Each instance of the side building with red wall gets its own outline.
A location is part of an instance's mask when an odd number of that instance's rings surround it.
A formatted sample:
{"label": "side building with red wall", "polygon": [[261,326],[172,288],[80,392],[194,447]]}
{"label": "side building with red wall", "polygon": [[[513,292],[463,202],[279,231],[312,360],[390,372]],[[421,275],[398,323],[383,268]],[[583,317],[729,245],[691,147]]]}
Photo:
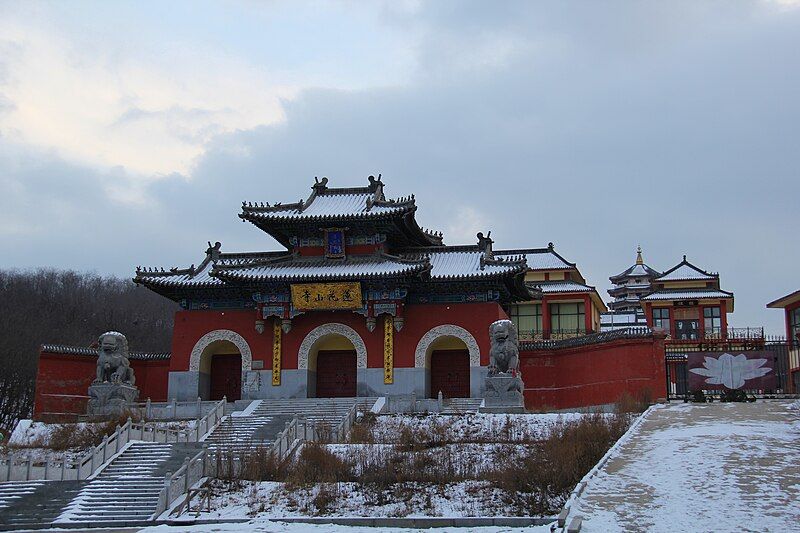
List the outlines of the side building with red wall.
{"label": "side building with red wall", "polygon": [[[87,413],[88,389],[96,375],[97,350],[92,348],[83,348],[59,345],[46,344],[41,347],[39,356],[34,399],[34,417],[38,419],[58,419],[68,416]],[[136,384],[140,391],[140,402],[148,398],[154,401],[167,401],[167,380],[170,353],[152,353],[132,352],[129,356],[131,366],[134,372]]]}
{"label": "side building with red wall", "polygon": [[653,399],[666,398],[664,333],[636,330],[619,330],[564,340],[520,343],[520,366],[525,384],[525,401],[527,409],[564,409],[595,406],[607,406],[615,403],[626,393],[636,397],[646,395]]}

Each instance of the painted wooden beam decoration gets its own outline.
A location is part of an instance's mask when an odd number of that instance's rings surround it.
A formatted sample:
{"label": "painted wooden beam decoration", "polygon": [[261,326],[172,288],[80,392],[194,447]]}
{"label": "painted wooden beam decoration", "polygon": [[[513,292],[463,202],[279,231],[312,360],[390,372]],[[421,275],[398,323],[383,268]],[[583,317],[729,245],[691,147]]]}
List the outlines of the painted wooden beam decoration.
{"label": "painted wooden beam decoration", "polygon": [[393,325],[394,317],[385,314],[384,319],[384,384],[393,384],[393,343],[394,329]]}
{"label": "painted wooden beam decoration", "polygon": [[272,385],[277,386],[281,384],[281,347],[282,334],[281,321],[276,318],[273,322],[273,347],[272,370]]}

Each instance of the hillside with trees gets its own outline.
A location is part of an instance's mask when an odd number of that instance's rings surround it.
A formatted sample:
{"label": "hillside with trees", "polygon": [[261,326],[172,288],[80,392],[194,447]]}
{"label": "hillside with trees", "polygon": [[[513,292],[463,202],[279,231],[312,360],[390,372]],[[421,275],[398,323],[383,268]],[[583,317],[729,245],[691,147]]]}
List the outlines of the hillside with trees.
{"label": "hillside with trees", "polygon": [[0,430],[9,431],[18,419],[27,417],[31,414],[39,349],[45,343],[89,346],[95,343],[99,334],[111,330],[120,331],[127,336],[132,351],[166,352],[170,350],[174,312],[179,308],[175,303],[134,284],[131,280],[86,273],[48,269],[33,271],[0,271]]}

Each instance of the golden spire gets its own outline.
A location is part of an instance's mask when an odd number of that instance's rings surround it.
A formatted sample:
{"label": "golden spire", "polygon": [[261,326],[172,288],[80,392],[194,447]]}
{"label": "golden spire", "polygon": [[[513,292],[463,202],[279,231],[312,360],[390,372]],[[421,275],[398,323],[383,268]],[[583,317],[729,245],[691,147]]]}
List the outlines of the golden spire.
{"label": "golden spire", "polygon": [[643,263],[642,252],[641,245],[637,246],[637,253],[636,264],[638,265],[642,265]]}

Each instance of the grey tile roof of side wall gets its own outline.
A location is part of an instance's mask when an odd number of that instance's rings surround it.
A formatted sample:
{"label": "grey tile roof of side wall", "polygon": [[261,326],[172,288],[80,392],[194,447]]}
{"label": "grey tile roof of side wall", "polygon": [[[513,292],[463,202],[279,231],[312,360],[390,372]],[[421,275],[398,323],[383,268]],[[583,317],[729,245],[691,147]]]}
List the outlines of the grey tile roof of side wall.
{"label": "grey tile roof of side wall", "polygon": [[[40,352],[74,355],[92,356],[97,357],[99,350],[87,347],[80,347],[56,344],[43,344],[40,348]],[[162,353],[133,352],[129,352],[129,359],[138,360],[168,360],[172,354],[168,352]]]}

